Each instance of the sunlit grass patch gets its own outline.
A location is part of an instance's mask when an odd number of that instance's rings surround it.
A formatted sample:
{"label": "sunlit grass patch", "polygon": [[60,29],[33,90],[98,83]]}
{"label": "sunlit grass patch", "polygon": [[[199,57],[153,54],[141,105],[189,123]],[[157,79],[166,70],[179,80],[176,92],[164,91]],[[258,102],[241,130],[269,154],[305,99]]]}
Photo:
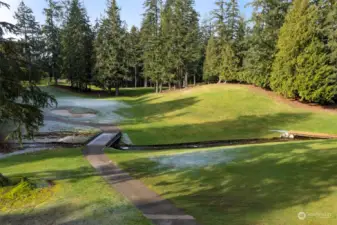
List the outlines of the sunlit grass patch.
{"label": "sunlit grass patch", "polygon": [[[259,224],[277,225],[282,224],[291,224],[300,225],[304,224],[327,225],[337,224],[337,174],[337,142],[333,139],[323,141],[306,141],[287,143],[270,143],[266,144],[231,147],[225,147],[197,150],[150,151],[132,152],[126,152],[110,150],[108,152],[111,159],[117,162],[119,166],[131,173],[131,175],[141,180],[149,187],[165,198],[170,200],[196,218],[201,224],[212,225],[232,224],[236,225]],[[305,212],[309,216],[303,221],[298,218],[298,212]],[[330,215],[325,219],[314,215]],[[228,162],[228,156],[235,156],[232,160]],[[185,156],[188,162],[184,166]],[[210,163],[204,163],[207,158]]]}

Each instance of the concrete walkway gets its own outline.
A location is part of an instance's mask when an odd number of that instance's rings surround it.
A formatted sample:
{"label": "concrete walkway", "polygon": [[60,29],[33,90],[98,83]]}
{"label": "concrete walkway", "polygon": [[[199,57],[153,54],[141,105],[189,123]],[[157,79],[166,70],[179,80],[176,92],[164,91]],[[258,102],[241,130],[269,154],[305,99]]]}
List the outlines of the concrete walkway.
{"label": "concrete walkway", "polygon": [[170,202],[164,199],[144,185],[141,181],[134,179],[127,173],[119,168],[104,154],[103,150],[106,146],[118,133],[104,133],[89,143],[83,151],[85,156],[90,163],[112,186],[116,190],[132,202],[143,214],[146,217],[156,225],[199,225],[192,216],[187,215],[181,210],[177,208]]}

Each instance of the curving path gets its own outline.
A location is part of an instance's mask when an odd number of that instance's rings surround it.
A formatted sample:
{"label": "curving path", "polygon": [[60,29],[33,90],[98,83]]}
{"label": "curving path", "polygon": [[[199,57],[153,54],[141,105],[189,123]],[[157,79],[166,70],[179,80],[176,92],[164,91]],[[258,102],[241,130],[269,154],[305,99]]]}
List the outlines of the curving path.
{"label": "curving path", "polygon": [[[103,151],[105,147],[118,138],[119,132],[111,133],[107,133],[111,128],[102,126],[104,133],[96,138],[87,145],[83,151],[86,158],[90,163],[103,177],[110,185],[129,200],[142,212],[144,216],[150,220],[156,225],[199,225],[192,216],[186,214],[181,210],[177,208],[169,201],[164,199],[148,188],[140,181],[132,178],[129,174],[122,170],[105,155]],[[119,129],[115,127],[115,131]]]}

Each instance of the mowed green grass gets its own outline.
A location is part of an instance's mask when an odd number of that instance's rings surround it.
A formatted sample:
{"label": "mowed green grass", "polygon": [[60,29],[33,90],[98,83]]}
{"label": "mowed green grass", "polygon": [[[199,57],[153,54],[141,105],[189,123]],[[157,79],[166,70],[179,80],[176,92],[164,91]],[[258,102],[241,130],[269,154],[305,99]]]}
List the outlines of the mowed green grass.
{"label": "mowed green grass", "polygon": [[147,219],[142,216],[140,212],[114,190],[99,176],[95,172],[86,160],[82,155],[80,149],[65,149],[61,150],[43,152],[12,157],[6,159],[0,160],[0,170],[4,175],[14,179],[21,177],[26,177],[32,180],[52,180],[56,184],[54,187],[41,190],[41,194],[35,193],[35,197],[30,202],[24,201],[20,198],[10,207],[3,208],[0,201],[0,224],[3,225],[65,224],[80,225],[95,225],[99,224],[130,225],[138,224],[143,225],[150,225]]}
{"label": "mowed green grass", "polygon": [[[225,224],[238,225],[279,225],[283,224],[306,225],[332,225],[337,224],[337,143],[334,139],[325,141],[315,141],[256,145],[231,148],[232,147],[188,151],[184,150],[155,152],[126,152],[109,150],[109,157],[121,167],[125,169],[135,177],[140,179],[149,187],[164,197],[174,202],[176,206],[185,210],[196,218],[203,225],[221,225]],[[172,165],[162,166],[155,158],[182,153],[175,159],[179,160],[187,153],[197,160],[199,154],[206,154],[201,151],[213,154],[218,158],[236,155],[232,162],[213,165],[211,161],[206,165],[199,167],[195,164],[182,168],[177,168]],[[306,212],[307,218],[303,221],[298,219],[298,212]]]}
{"label": "mowed green grass", "polygon": [[322,133],[337,134],[337,113],[319,112],[319,113],[292,107],[285,103],[280,103],[263,93],[252,91],[249,87],[234,85],[207,85],[189,89],[159,94],[148,94],[135,98],[123,98],[124,101],[132,106],[130,109],[124,109],[118,112],[128,118],[119,125],[123,131],[129,135],[135,144],[161,144],[231,139],[258,138],[277,137],[281,134],[274,132],[270,130],[291,130]]}

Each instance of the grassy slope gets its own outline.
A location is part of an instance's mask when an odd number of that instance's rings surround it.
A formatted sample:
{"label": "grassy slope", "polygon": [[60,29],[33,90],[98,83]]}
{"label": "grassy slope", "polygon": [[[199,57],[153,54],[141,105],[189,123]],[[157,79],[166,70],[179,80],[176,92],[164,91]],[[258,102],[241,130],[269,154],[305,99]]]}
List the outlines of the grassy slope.
{"label": "grassy slope", "polygon": [[128,133],[134,143],[139,144],[157,144],[227,139],[248,138],[256,138],[278,136],[280,135],[269,131],[279,129],[329,133],[333,134],[337,134],[337,114],[325,113],[315,113],[290,106],[283,103],[279,103],[267,96],[261,93],[255,93],[246,87],[219,85],[210,85],[187,90],[158,94],[149,94],[136,98],[124,98],[125,101],[133,106],[128,110],[123,109],[120,113],[131,118],[122,123],[121,127],[124,132]]}
{"label": "grassy slope", "polygon": [[[313,141],[307,142],[272,144],[257,145],[233,148],[221,148],[228,150],[223,153],[225,158],[227,152],[237,154],[238,159],[228,164],[222,164],[200,168],[194,167],[176,170],[169,168],[159,168],[157,163],[147,158],[170,154],[181,153],[185,151],[153,152],[126,152],[110,151],[109,156],[123,168],[128,170],[134,176],[140,179],[155,191],[196,217],[198,221],[205,225],[221,225],[225,224],[238,225],[255,225],[266,224],[270,225],[291,224],[332,225],[337,223],[337,145],[335,141]],[[315,214],[304,221],[298,219],[297,214],[302,211],[309,213],[327,213],[328,219]],[[218,149],[209,149],[210,153]]]}
{"label": "grassy slope", "polygon": [[12,178],[25,176],[34,179],[51,179],[56,182],[56,186],[49,190],[51,197],[47,198],[41,203],[39,198],[27,205],[21,205],[21,202],[17,202],[12,208],[7,208],[6,211],[0,212],[0,224],[3,225],[25,224],[29,225],[36,224],[93,224],[113,224],[117,225],[134,224],[149,225],[150,223],[128,202],[108,185],[101,177],[97,175],[82,155],[79,149],[67,149],[12,157],[0,161],[1,173]]}

